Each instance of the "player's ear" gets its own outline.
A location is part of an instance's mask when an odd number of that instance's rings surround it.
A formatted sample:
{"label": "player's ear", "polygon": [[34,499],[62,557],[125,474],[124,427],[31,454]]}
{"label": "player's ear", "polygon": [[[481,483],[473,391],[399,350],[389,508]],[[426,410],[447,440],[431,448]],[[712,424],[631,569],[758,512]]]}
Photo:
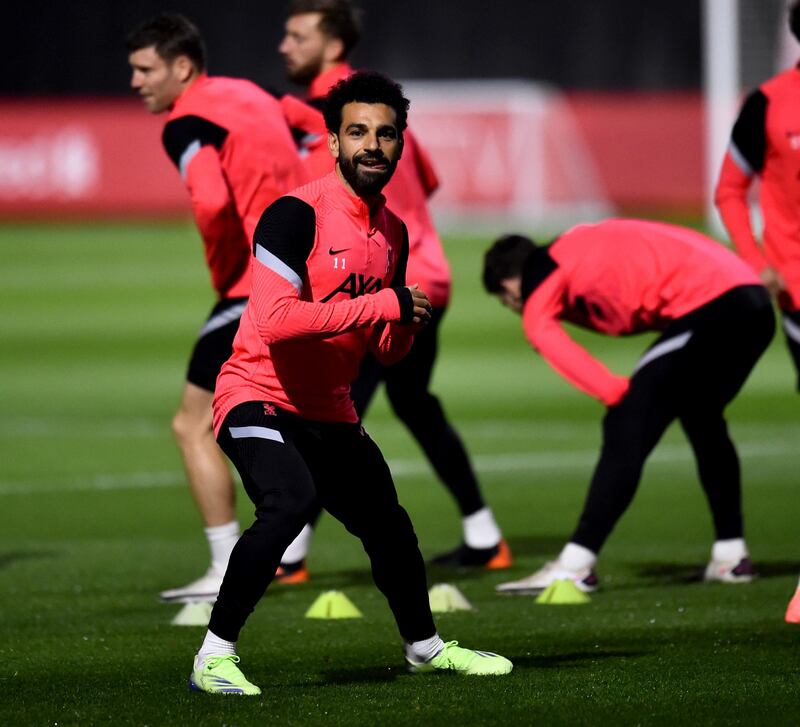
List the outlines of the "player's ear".
{"label": "player's ear", "polygon": [[331,154],[335,159],[339,158],[340,149],[339,144],[339,139],[338,135],[328,129],[328,136],[327,140],[328,144],[328,148]]}
{"label": "player's ear", "polygon": [[328,63],[335,63],[341,60],[344,55],[344,44],[340,38],[329,38],[327,41],[323,50],[323,58]]}
{"label": "player's ear", "polygon": [[194,64],[186,55],[179,55],[173,62],[173,69],[178,80],[182,83],[184,83],[190,79],[195,70]]}

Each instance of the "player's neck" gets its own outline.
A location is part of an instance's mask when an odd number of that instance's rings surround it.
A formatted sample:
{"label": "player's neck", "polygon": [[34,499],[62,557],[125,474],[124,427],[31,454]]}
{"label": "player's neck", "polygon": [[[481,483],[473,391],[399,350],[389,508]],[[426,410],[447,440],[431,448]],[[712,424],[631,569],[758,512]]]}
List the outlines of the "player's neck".
{"label": "player's neck", "polygon": [[343,186],[349,195],[362,201],[369,211],[370,216],[374,215],[384,203],[384,196],[379,192],[373,195],[364,196],[357,193],[344,177],[338,164],[336,164],[336,172],[340,182]]}
{"label": "player's neck", "polygon": [[194,71],[182,84],[181,89],[179,94],[173,102],[170,108],[174,108],[186,95],[193,86],[201,79],[207,77],[206,72],[198,72]]}

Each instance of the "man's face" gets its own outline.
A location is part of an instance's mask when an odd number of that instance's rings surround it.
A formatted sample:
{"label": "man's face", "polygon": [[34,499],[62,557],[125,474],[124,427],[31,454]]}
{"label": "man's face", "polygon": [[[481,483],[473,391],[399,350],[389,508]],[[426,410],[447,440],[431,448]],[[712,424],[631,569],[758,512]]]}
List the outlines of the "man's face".
{"label": "man's face", "polygon": [[502,291],[497,294],[502,304],[517,313],[522,313],[521,277],[507,278],[501,281]]}
{"label": "man's face", "polygon": [[132,73],[130,85],[139,94],[150,113],[160,113],[170,108],[183,91],[188,66],[188,73],[191,74],[191,64],[186,57],[181,56],[170,62],[163,59],[156,51],[154,46],[133,51],[128,58]]}
{"label": "man's face", "polygon": [[342,108],[342,119],[338,134],[329,133],[328,141],[330,151],[337,160],[342,175],[356,195],[366,197],[378,194],[391,178],[402,152],[402,138],[396,124],[396,113],[390,106],[380,103],[350,102]]}
{"label": "man's face", "polygon": [[287,76],[291,81],[306,86],[320,73],[333,50],[332,44],[337,43],[337,50],[341,50],[341,41],[332,39],[319,29],[319,25],[322,15],[318,11],[290,16],[286,22],[284,37],[278,49],[284,60]]}

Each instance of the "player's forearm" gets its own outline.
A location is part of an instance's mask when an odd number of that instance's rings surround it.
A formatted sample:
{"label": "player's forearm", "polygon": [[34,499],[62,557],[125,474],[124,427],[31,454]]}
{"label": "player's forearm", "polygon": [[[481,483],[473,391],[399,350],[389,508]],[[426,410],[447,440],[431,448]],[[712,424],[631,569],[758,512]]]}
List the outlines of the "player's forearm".
{"label": "player's forearm", "polygon": [[377,293],[360,296],[351,300],[334,303],[319,303],[300,300],[295,289],[275,274],[257,268],[254,276],[251,297],[260,336],[266,345],[295,338],[326,338],[384,322],[400,321],[405,312],[396,289],[385,289]]}
{"label": "player's forearm", "polygon": [[627,391],[629,383],[627,377],[616,375],[581,346],[574,342],[557,324],[526,331],[531,343],[553,369],[574,386],[585,393],[597,399],[607,406],[613,406],[622,399]]}
{"label": "player's forearm", "polygon": [[753,267],[758,273],[769,265],[761,248],[755,238],[752,227],[748,199],[748,191],[753,178],[740,169],[728,152],[725,158],[715,193],[715,203],[733,244],[739,255]]}

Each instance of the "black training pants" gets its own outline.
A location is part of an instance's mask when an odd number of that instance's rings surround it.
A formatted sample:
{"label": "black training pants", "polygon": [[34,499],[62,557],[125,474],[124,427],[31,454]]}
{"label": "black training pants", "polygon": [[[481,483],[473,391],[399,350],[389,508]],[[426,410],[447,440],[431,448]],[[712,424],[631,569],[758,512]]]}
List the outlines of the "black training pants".
{"label": "black training pants", "polygon": [[351,385],[351,396],[359,417],[363,417],[380,382],[385,382],[386,393],[393,410],[422,448],[435,471],[456,501],[462,516],[470,515],[485,507],[477,479],[464,446],[460,437],[450,424],[438,399],[429,389],[437,352],[438,329],[446,308],[434,308],[429,324],[415,334],[413,346],[407,356],[397,363],[387,367],[382,365],[369,353],[363,360],[358,378]]}
{"label": "black training pants", "polygon": [[709,503],[717,539],[743,537],[739,460],[724,418],[724,409],[738,392],[774,334],[774,316],[769,295],[761,286],[740,286],[669,324],[663,333],[641,358],[631,379],[629,391],[619,404],[609,409],[604,419],[602,449],[577,528],[570,540],[598,553],[635,494],[645,461],[670,423],[678,418],[695,453],[699,477]]}
{"label": "black training pants", "polygon": [[304,526],[316,501],[343,523],[347,530],[360,539],[371,562],[374,581],[388,601],[402,637],[409,642],[429,638],[436,633],[428,602],[425,568],[413,527],[405,510],[399,505],[391,474],[381,452],[359,424],[313,422],[302,419],[263,402],[252,401],[237,406],[228,414],[219,432],[218,442],[238,470],[248,495],[256,507],[256,520],[242,535],[233,550],[208,629],[223,639],[236,642],[241,628],[273,578],[283,552]]}

